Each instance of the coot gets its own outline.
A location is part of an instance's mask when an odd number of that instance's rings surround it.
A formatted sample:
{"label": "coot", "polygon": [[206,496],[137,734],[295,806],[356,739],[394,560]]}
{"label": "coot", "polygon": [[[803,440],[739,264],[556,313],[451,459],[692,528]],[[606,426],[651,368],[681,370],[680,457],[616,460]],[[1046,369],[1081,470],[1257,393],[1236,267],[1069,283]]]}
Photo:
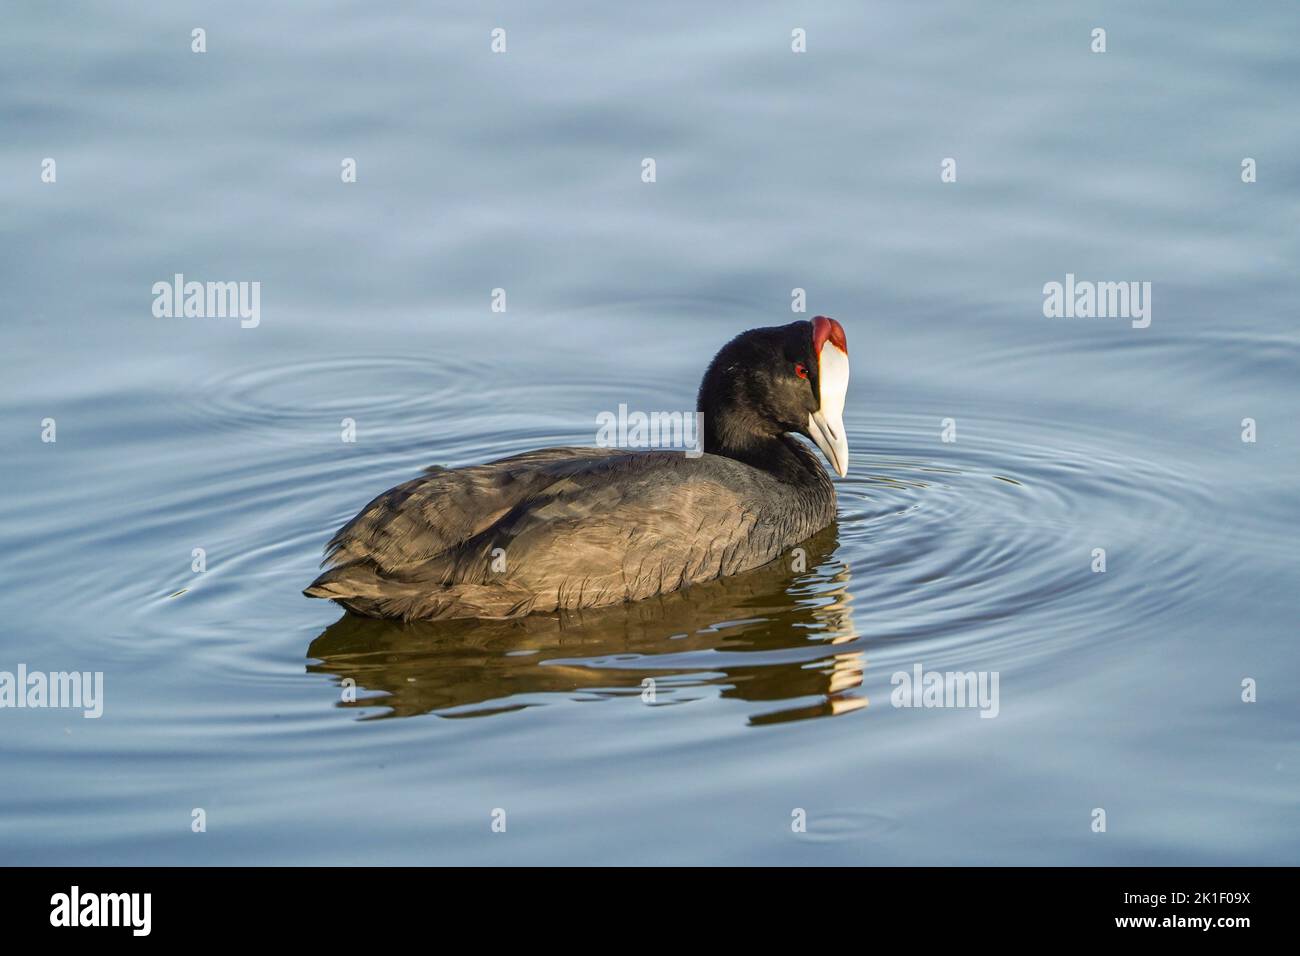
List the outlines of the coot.
{"label": "coot", "polygon": [[364,616],[407,619],[498,618],[594,607],[641,599],[762,566],[829,525],[837,514],[833,484],[812,451],[792,434],[810,437],[841,477],[847,473],[848,449],[842,415],[850,371],[844,330],[836,320],[822,317],[747,331],[727,343],[711,361],[698,391],[697,408],[703,415],[703,455],[691,456],[680,451],[566,447],[535,450],[482,465],[449,470],[438,466],[379,495],[338,531],[326,546],[325,570],[303,593],[332,600]]}

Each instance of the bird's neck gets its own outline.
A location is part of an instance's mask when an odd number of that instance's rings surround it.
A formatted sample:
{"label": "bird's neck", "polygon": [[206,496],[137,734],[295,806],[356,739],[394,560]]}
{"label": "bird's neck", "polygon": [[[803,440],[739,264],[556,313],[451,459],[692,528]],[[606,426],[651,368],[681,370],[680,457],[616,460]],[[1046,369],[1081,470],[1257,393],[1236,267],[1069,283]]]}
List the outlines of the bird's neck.
{"label": "bird's neck", "polygon": [[796,439],[777,430],[750,411],[724,408],[704,409],[703,452],[736,460],[768,473],[782,482],[801,487],[820,485],[830,486],[830,480],[813,453]]}

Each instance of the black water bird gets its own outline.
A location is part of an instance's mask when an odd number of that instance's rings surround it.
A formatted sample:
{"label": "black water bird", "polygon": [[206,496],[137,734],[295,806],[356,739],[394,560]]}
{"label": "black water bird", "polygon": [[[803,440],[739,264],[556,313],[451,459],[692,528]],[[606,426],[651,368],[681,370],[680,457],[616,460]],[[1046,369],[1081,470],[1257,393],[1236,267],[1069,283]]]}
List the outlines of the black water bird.
{"label": "black water bird", "polygon": [[835,521],[836,501],[833,484],[810,448],[792,435],[810,437],[839,475],[847,474],[848,448],[842,417],[849,376],[846,336],[840,323],[820,315],[812,320],[746,331],[727,343],[712,360],[699,387],[697,407],[703,416],[703,455],[671,450],[566,447],[535,450],[490,463],[455,469],[436,467],[379,495],[338,531],[326,546],[325,570],[303,593],[332,600],[363,616],[406,619],[501,618],[602,606],[641,599],[765,565]]}

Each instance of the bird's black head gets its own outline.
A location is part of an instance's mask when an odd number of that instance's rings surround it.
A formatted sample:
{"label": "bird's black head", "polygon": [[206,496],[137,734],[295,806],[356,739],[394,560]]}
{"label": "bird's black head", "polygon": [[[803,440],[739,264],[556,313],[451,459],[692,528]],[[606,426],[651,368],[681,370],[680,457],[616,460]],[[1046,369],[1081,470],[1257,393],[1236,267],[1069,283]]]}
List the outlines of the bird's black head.
{"label": "bird's black head", "polygon": [[814,440],[838,475],[847,474],[848,450],[842,416],[849,375],[846,337],[840,323],[820,315],[811,321],[797,321],[784,326],[750,330],[739,335],[717,352],[700,385],[697,407],[704,416],[705,451],[750,460],[754,450],[790,431]]}

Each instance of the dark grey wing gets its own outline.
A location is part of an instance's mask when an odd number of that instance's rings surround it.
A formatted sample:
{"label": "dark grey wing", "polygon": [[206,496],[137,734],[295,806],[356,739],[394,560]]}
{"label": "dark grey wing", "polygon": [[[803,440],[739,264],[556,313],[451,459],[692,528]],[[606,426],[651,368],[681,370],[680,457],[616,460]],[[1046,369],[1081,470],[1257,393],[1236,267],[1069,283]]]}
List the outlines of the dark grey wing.
{"label": "dark grey wing", "polygon": [[829,523],[833,509],[819,525],[791,500],[791,490],[766,474],[730,459],[709,455],[692,458],[676,452],[565,448],[544,450],[472,468],[433,472],[381,494],[335,536],[328,548],[331,565],[305,592],[312,596],[332,598],[361,613],[409,617],[507,617],[534,611],[584,608],[634,600],[760,566]]}
{"label": "dark grey wing", "polygon": [[679,454],[645,453],[562,477],[470,543],[463,553],[465,580],[473,579],[474,554],[494,550],[505,559],[504,579],[534,595],[533,610],[591,607],[650,596],[767,563],[780,552],[780,535],[775,527],[762,529],[759,515],[746,503],[763,498],[745,494],[744,482],[733,483],[742,466],[724,459],[688,459]]}
{"label": "dark grey wing", "polygon": [[389,489],[372,500],[328,541],[322,566],[338,567],[357,561],[369,562],[381,573],[399,573],[441,557],[489,527],[551,480],[544,467],[559,462],[626,454],[623,450],[564,447],[538,450],[480,465],[459,469],[429,468],[423,475]]}

